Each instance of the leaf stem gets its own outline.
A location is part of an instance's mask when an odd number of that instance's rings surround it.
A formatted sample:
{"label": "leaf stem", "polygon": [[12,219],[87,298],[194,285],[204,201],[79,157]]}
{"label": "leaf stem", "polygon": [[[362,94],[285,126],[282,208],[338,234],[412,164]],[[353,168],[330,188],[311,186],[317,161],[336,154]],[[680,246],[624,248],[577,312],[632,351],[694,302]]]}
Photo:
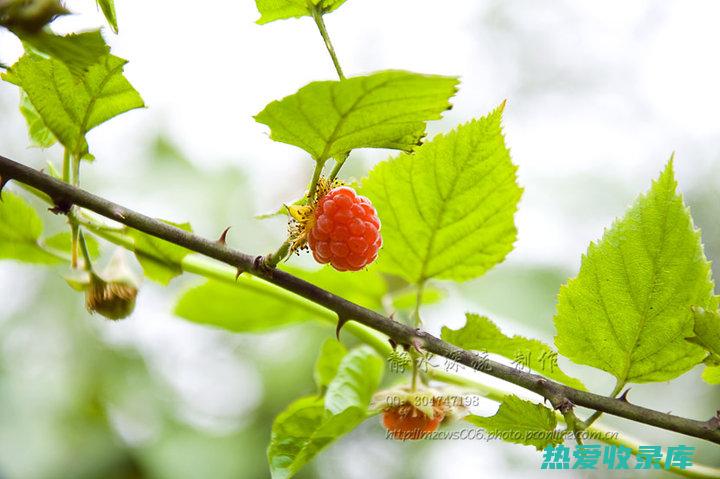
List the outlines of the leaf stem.
{"label": "leaf stem", "polygon": [[328,178],[331,183],[337,176],[340,170],[349,156],[349,152],[345,152],[345,153],[341,155],[334,159],[335,160],[335,164]]}
{"label": "leaf stem", "polygon": [[316,193],[319,180],[325,165],[326,160],[316,160],[316,164],[314,169],[307,196],[309,201],[312,202]]}
{"label": "leaf stem", "polygon": [[82,253],[84,260],[84,269],[87,271],[92,273],[92,263],[91,259],[85,239],[82,230],[78,227],[78,234],[80,249]]}
{"label": "leaf stem", "polygon": [[328,52],[329,53],[340,80],[344,80],[345,78],[330,38],[325,25],[323,17],[323,11],[314,4],[311,9],[312,16],[322,37]]}
{"label": "leaf stem", "polygon": [[[597,410],[583,422],[588,427],[590,426],[602,416],[603,412],[599,410]],[[621,392],[625,385],[624,382],[617,381],[615,387],[609,396],[615,398]]]}

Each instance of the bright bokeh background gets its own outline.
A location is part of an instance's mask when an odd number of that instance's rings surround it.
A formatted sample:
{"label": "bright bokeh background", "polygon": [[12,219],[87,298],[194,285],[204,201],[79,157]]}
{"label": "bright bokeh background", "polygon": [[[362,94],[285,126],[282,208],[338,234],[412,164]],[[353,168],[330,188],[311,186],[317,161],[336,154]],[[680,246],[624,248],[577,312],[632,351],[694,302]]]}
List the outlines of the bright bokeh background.
{"label": "bright bokeh background", "polygon": [[[462,87],[445,119],[430,125],[431,135],[488,112],[506,98],[505,133],[525,191],[518,215],[519,241],[507,261],[481,279],[455,287],[446,284],[447,301],[423,310],[428,328],[436,333],[441,325],[461,326],[465,310],[490,314],[506,332],[530,334],[552,342],[554,302],[558,287],[578,270],[581,254],[658,174],[673,151],[680,185],[713,259],[720,257],[720,120],[719,3],[715,1],[463,0],[351,0],[325,20],[347,75],[391,68],[461,76]],[[0,479],[89,478],[266,478],[265,452],[272,418],[297,396],[313,392],[311,366],[318,346],[332,331],[313,322],[264,335],[236,335],[187,323],[171,315],[175,297],[201,279],[189,276],[174,280],[167,289],[146,281],[133,318],[115,325],[86,314],[80,297],[65,285],[61,273],[4,261],[0,265]],[[297,148],[269,141],[266,129],[251,118],[269,102],[293,92],[310,81],[336,77],[311,18],[256,25],[257,12],[251,0],[189,2],[116,0],[121,35],[104,31],[114,53],[129,60],[126,75],[143,96],[149,108],[128,113],[93,131],[88,137],[97,161],[83,169],[83,186],[130,207],[162,218],[191,222],[198,233],[212,237],[232,224],[231,244],[247,252],[265,253],[282,239],[284,220],[256,221],[253,216],[301,195],[313,163]],[[530,477],[539,474],[540,459],[532,448],[494,442],[450,441],[425,445],[390,442],[374,419],[322,453],[299,477],[383,478]],[[646,406],[696,418],[710,418],[720,400],[720,391],[701,382],[698,368],[670,384],[634,385],[630,398]],[[36,167],[61,158],[60,149],[29,149],[16,88],[4,82],[0,86],[0,153]],[[697,460],[720,467],[718,447],[612,418],[603,418],[603,425],[635,434],[643,444],[691,444],[698,447]],[[66,2],[78,15],[55,21],[56,31],[75,31],[105,24],[92,0]],[[610,392],[613,383],[607,375],[561,360],[561,364],[599,392]],[[347,173],[359,178],[388,152],[354,151]],[[0,61],[10,65],[22,52],[13,35],[0,31]],[[492,415],[498,405],[487,401],[477,411]],[[59,218],[48,218],[50,231],[64,228]],[[607,477],[601,471],[566,477]],[[637,477],[633,471],[612,477]]]}

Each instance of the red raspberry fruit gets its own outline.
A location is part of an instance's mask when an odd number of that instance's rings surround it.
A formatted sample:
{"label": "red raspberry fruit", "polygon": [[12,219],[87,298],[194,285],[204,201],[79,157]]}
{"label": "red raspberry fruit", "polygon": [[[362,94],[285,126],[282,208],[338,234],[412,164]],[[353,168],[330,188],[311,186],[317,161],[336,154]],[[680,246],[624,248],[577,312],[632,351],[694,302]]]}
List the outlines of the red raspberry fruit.
{"label": "red raspberry fruit", "polygon": [[444,409],[439,406],[433,406],[434,416],[430,417],[410,403],[405,403],[398,406],[391,407],[384,410],[382,418],[383,425],[392,434],[393,438],[403,440],[415,440],[422,439],[427,435],[435,431],[444,418],[445,414]]}
{"label": "red raspberry fruit", "polygon": [[319,200],[315,212],[315,221],[307,239],[316,261],[323,264],[330,263],[337,271],[357,271],[374,261],[382,244],[380,232],[380,222],[375,209],[367,198],[359,195],[350,187],[342,186],[331,190]]}

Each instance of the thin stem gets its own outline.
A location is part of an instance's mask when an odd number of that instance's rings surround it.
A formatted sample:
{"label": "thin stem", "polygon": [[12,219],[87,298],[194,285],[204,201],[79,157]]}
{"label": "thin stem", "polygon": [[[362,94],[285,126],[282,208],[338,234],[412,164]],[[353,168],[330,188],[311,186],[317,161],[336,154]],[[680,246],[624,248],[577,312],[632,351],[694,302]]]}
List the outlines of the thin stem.
{"label": "thin stem", "polygon": [[105,199],[71,186],[48,175],[0,156],[0,176],[22,182],[40,190],[58,202],[85,208],[124,225],[238,268],[332,311],[339,317],[349,318],[392,338],[397,344],[413,344],[430,353],[450,359],[465,366],[514,384],[556,402],[558,398],[566,399],[575,405],[605,412],[616,416],[720,444],[720,429],[716,423],[717,419],[697,420],[681,417],[642,407],[625,401],[575,389],[545,378],[490,360],[479,362],[475,354],[452,345],[424,331],[413,328],[356,304],[281,270],[264,268],[255,261],[257,257],[243,253],[211,239],[207,239],[134,211]]}
{"label": "thin stem", "polygon": [[64,152],[62,168],[62,178],[64,182],[69,183],[71,182],[70,175],[70,155],[69,151],[65,148]]}
{"label": "thin stem", "polygon": [[422,322],[420,314],[420,310],[422,302],[424,290],[426,283],[424,279],[422,282],[418,284],[417,288],[416,301],[415,308],[413,314],[413,319],[414,327],[418,328],[421,326]]}
{"label": "thin stem", "polygon": [[322,37],[328,52],[330,55],[335,68],[340,79],[344,80],[345,78],[330,38],[325,25],[323,17],[323,12],[316,6],[312,6],[312,15],[315,22]]}
{"label": "thin stem", "polygon": [[75,186],[79,186],[80,182],[80,167],[81,159],[79,156],[75,155],[72,160],[73,170],[73,185]]}
{"label": "thin stem", "polygon": [[335,164],[328,178],[331,183],[337,176],[340,170],[344,164],[349,155],[349,151],[335,158]]}
{"label": "thin stem", "polygon": [[78,233],[80,249],[82,253],[84,260],[84,269],[89,272],[93,271],[92,270],[92,263],[88,248],[82,230],[78,227]]}
{"label": "thin stem", "polygon": [[317,160],[313,173],[309,188],[307,198],[312,202],[316,193],[319,180],[323,170],[325,164],[325,160]]}
{"label": "thin stem", "polygon": [[[583,422],[588,427],[590,426],[602,416],[603,412],[599,410],[597,410]],[[622,390],[626,383],[618,381],[615,387],[611,393],[610,393],[609,397],[615,398]]]}
{"label": "thin stem", "polygon": [[275,268],[278,264],[286,258],[290,249],[291,245],[290,241],[285,241],[275,252],[268,255],[264,258],[265,265],[271,268]]}

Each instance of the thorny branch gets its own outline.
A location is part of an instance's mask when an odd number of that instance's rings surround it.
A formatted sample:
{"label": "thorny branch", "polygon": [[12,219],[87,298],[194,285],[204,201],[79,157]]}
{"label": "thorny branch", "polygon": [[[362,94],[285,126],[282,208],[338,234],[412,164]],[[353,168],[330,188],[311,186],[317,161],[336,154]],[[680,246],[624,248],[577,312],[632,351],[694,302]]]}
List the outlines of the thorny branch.
{"label": "thorny branch", "polygon": [[82,207],[132,228],[183,247],[232,266],[316,303],[336,313],[339,318],[356,321],[386,335],[397,344],[412,345],[426,351],[452,360],[483,373],[496,377],[536,393],[547,399],[554,407],[581,406],[641,423],[720,444],[720,414],[706,421],[695,420],[664,413],[632,404],[624,399],[607,397],[569,387],[543,377],[492,361],[443,341],[419,329],[413,328],[342,298],[284,271],[265,267],[259,256],[252,256],[229,247],[222,242],[201,237],[144,215],[56,179],[46,174],[4,157],[0,156],[0,186],[13,179],[45,193],[55,202],[57,212],[67,212],[72,205]]}

